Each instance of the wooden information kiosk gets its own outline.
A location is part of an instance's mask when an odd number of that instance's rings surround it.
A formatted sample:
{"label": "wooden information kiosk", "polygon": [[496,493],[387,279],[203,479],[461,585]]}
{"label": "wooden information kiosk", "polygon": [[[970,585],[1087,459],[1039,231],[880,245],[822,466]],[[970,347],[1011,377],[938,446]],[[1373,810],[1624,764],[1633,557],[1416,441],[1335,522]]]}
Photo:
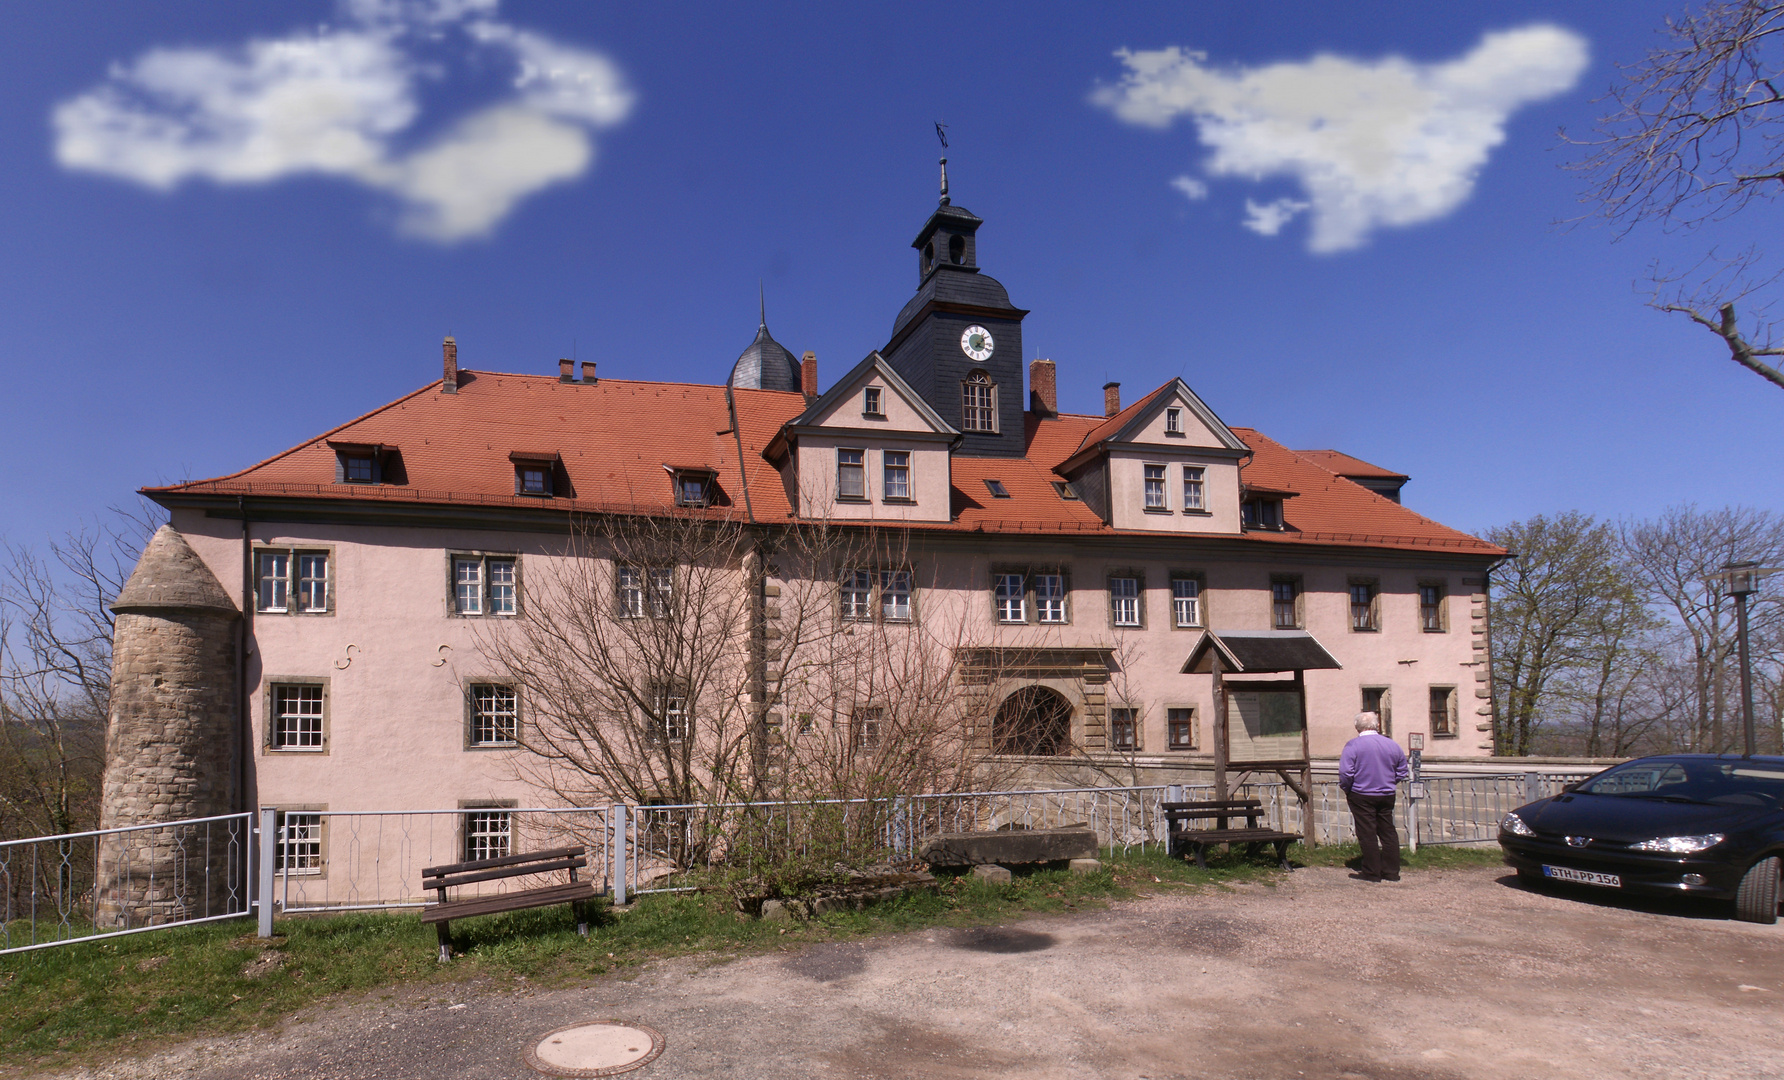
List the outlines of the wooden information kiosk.
{"label": "wooden information kiosk", "polygon": [[1311,820],[1307,813],[1311,790],[1311,776],[1304,671],[1314,669],[1337,669],[1342,666],[1308,632],[1297,630],[1205,631],[1181,669],[1182,673],[1212,675],[1214,714],[1211,725],[1216,800],[1228,800],[1231,790],[1253,772],[1274,772],[1298,795],[1312,843]]}

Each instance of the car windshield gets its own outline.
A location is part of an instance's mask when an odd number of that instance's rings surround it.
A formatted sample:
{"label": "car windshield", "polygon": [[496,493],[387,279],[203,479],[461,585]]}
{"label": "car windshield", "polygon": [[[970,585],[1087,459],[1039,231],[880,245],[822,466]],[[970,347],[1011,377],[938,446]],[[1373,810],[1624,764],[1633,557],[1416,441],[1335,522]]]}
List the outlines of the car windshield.
{"label": "car windshield", "polygon": [[1613,768],[1582,784],[1578,791],[1598,795],[1733,805],[1784,806],[1784,766],[1747,761],[1691,761],[1647,760],[1632,762]]}

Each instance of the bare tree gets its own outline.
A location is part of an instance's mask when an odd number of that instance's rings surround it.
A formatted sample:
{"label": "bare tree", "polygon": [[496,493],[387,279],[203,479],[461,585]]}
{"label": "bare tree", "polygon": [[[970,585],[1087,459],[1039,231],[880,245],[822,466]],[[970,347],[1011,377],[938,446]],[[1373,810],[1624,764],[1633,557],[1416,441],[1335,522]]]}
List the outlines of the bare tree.
{"label": "bare tree", "polygon": [[[1664,24],[1665,42],[1637,62],[1623,67],[1621,78],[1604,100],[1612,106],[1589,138],[1570,140],[1588,150],[1574,166],[1591,183],[1585,199],[1624,232],[1643,221],[1688,228],[1727,218],[1755,201],[1771,201],[1784,191],[1784,81],[1784,4],[1771,0],[1730,0],[1708,4]],[[1750,248],[1728,259],[1712,250],[1698,268],[1680,275],[1655,271],[1651,306],[1683,315],[1719,336],[1737,363],[1783,388],[1784,374],[1763,359],[1784,354],[1762,306],[1743,328],[1735,306],[1776,282],[1778,275],[1759,273],[1760,252]]]}

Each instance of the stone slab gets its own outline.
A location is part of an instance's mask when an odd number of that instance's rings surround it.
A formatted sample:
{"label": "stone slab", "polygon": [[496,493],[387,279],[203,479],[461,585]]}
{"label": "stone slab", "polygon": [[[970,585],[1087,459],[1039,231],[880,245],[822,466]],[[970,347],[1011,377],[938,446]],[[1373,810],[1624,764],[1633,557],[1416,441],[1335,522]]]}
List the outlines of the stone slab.
{"label": "stone slab", "polygon": [[1096,834],[1086,825],[1074,825],[1055,829],[937,834],[926,839],[919,855],[932,866],[965,866],[995,864],[1003,866],[1059,862],[1097,857],[1098,847]]}
{"label": "stone slab", "polygon": [[1069,868],[1072,873],[1085,874],[1100,872],[1103,868],[1100,860],[1092,858],[1070,859]]}
{"label": "stone slab", "polygon": [[988,882],[1008,882],[1012,880],[1011,871],[1005,867],[993,864],[983,864],[972,867],[972,875]]}

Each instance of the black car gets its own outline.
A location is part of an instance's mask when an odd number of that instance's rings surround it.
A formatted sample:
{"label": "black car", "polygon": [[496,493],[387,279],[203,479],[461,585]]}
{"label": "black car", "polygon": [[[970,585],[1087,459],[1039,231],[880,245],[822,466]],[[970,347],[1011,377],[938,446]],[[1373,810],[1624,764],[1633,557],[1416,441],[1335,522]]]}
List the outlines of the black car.
{"label": "black car", "polygon": [[1506,861],[1526,883],[1562,882],[1646,894],[1690,895],[1734,901],[1739,919],[1770,924],[1777,920],[1780,888],[1780,856],[1784,854],[1784,756],[1680,755],[1642,758],[1611,768],[1552,797],[1522,806],[1502,819],[1498,838]]}

